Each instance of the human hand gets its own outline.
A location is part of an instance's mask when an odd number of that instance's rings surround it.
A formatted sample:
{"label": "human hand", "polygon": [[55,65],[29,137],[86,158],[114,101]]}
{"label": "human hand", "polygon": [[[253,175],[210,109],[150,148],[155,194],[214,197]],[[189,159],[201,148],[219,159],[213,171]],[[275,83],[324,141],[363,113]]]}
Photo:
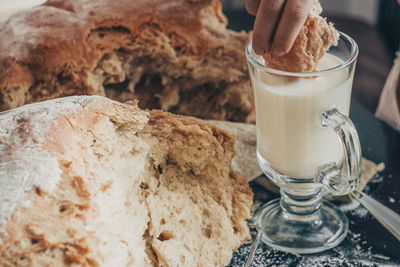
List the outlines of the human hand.
{"label": "human hand", "polygon": [[282,56],[289,52],[309,13],[312,5],[315,0],[246,0],[246,8],[248,12],[256,17],[254,25],[253,40],[253,50],[258,54],[264,54],[271,51],[277,57]]}

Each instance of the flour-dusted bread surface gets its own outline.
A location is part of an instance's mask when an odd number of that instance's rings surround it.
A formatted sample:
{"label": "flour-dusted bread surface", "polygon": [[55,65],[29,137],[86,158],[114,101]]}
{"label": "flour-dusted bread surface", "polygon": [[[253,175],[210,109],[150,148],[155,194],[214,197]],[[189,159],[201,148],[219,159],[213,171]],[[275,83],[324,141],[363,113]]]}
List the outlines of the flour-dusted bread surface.
{"label": "flour-dusted bread surface", "polygon": [[61,98],[33,104],[0,113],[0,266],[60,266],[67,265],[96,266],[223,266],[228,264],[233,253],[250,236],[245,220],[249,217],[252,200],[252,193],[244,177],[232,171],[231,160],[234,155],[234,138],[227,132],[189,117],[185,117],[159,111],[144,111],[139,109],[135,102],[122,104],[98,96],[82,97]]}
{"label": "flour-dusted bread surface", "polygon": [[0,25],[0,110],[10,109],[28,103],[69,95],[97,94],[121,101],[139,99],[140,107],[157,108],[204,118],[224,119],[249,122],[254,121],[254,110],[247,66],[244,54],[244,48],[249,39],[249,35],[243,32],[239,33],[226,29],[227,21],[221,10],[221,4],[216,0],[97,0],[49,0],[42,5],[15,15]]}
{"label": "flour-dusted bread surface", "polygon": [[339,37],[339,32],[334,27],[332,23],[328,23],[325,18],[321,17],[320,14],[322,10],[319,0],[315,0],[313,5],[304,25],[300,31],[290,51],[286,55],[278,57],[274,56],[271,52],[264,55],[266,65],[275,69],[293,72],[307,72],[316,71],[317,64],[331,45],[337,45]]}

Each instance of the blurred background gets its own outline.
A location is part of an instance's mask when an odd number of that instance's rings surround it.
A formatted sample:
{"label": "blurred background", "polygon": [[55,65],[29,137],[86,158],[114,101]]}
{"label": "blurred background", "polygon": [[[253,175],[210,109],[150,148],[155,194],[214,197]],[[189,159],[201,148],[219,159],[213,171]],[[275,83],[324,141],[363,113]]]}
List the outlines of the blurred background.
{"label": "blurred background", "polygon": [[[351,36],[358,44],[360,49],[354,81],[352,98],[370,111],[375,112],[381,92],[395,56],[395,52],[399,49],[400,31],[400,4],[395,0],[320,0],[323,10],[323,16],[327,17],[328,21],[332,21],[337,29]],[[235,30],[251,30],[253,26],[254,17],[246,13],[245,6],[245,0],[222,0],[223,10],[229,19],[228,27]]]}

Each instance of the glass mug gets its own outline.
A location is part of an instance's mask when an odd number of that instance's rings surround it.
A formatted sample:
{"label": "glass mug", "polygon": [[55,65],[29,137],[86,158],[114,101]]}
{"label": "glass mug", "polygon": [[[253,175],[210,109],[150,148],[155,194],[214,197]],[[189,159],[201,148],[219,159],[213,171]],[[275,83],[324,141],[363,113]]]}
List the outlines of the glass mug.
{"label": "glass mug", "polygon": [[354,191],[358,185],[361,172],[361,150],[358,136],[355,128],[349,117],[350,99],[358,48],[354,40],[342,32],[337,46],[331,48],[318,64],[320,70],[309,73],[296,73],[277,70],[265,66],[263,57],[254,53],[251,41],[246,48],[246,55],[248,63],[256,110],[257,148],[257,158],[262,171],[280,187],[281,198],[267,203],[257,210],[254,217],[257,224],[263,232],[262,241],[274,248],[288,252],[304,254],[320,252],[336,246],[345,238],[348,228],[348,222],[345,214],[333,205],[321,199],[327,194],[342,195]]}

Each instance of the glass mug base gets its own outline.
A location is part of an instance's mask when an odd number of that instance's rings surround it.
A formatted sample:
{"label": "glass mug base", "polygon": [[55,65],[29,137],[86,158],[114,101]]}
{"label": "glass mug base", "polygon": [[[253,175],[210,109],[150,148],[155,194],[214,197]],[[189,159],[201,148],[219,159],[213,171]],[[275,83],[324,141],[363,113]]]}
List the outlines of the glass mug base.
{"label": "glass mug base", "polygon": [[273,248],[287,252],[301,254],[308,254],[320,252],[330,249],[340,244],[347,235],[348,227],[348,221],[344,213],[337,208],[333,204],[324,201],[319,210],[313,215],[306,215],[310,218],[292,218],[296,217],[282,209],[279,199],[275,199],[264,205],[258,209],[254,217],[256,222],[259,226],[263,233],[261,238],[263,242]]}
{"label": "glass mug base", "polygon": [[321,192],[322,186],[315,184],[312,178],[307,179],[291,178],[281,174],[272,169],[268,162],[257,151],[257,158],[260,166],[266,175],[271,179],[280,185],[281,198],[273,200],[263,205],[255,212],[254,219],[259,228],[263,231],[262,240],[265,244],[282,251],[301,254],[307,254],[321,252],[332,248],[338,245],[346,237],[348,229],[348,220],[344,213],[329,202],[323,201]]}

